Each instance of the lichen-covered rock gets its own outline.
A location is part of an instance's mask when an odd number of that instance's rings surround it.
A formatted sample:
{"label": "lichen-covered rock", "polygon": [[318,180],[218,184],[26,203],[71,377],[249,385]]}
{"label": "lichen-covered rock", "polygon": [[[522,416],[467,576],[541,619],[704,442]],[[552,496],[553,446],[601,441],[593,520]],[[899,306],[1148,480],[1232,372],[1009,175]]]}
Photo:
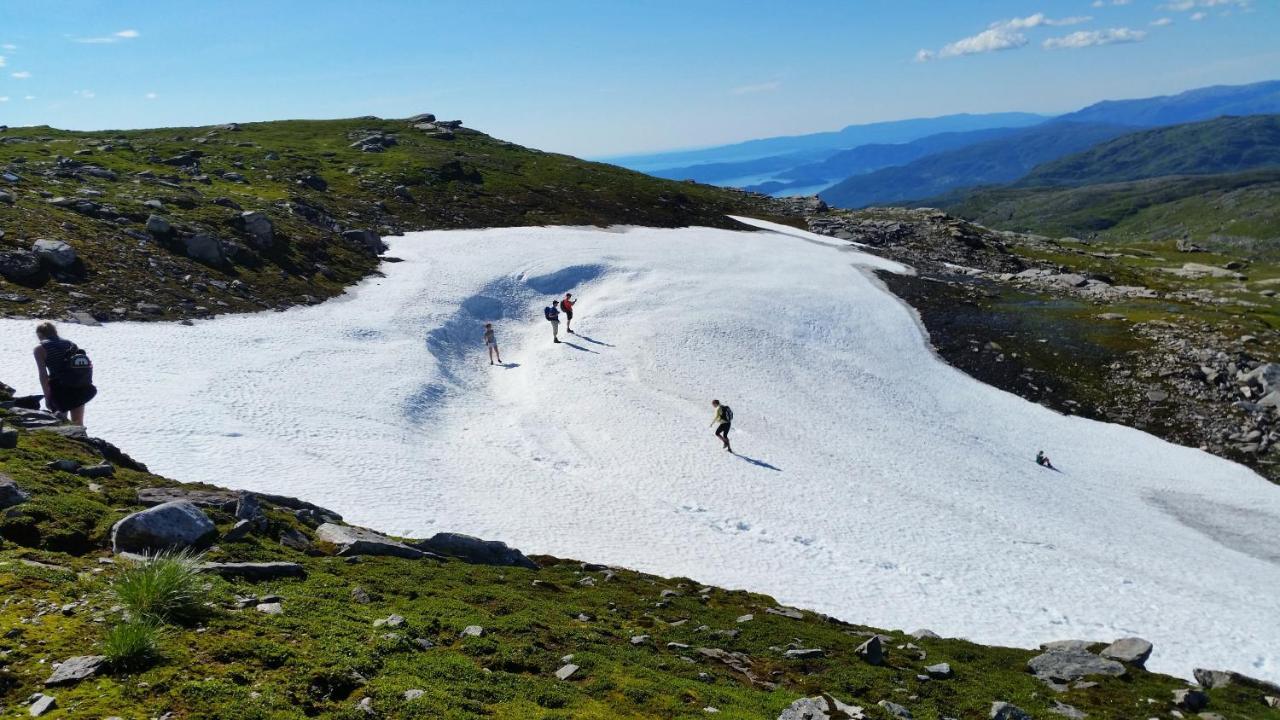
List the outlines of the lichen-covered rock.
{"label": "lichen-covered rock", "polygon": [[218,534],[216,528],[210,519],[193,504],[186,502],[167,502],[127,516],[112,526],[111,537],[113,552],[149,553],[172,549],[198,548],[204,546]]}

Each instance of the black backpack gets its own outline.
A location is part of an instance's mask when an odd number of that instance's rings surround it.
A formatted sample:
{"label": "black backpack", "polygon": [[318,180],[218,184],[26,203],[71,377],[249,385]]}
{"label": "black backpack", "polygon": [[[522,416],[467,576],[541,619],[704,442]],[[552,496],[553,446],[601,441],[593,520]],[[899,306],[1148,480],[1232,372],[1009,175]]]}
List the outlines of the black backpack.
{"label": "black backpack", "polygon": [[727,423],[731,423],[733,419],[733,412],[731,408],[726,405],[721,405],[722,415],[723,420]]}
{"label": "black backpack", "polygon": [[54,380],[65,387],[76,388],[84,388],[93,384],[93,365],[86,351],[71,343],[70,347],[63,357],[58,368],[51,373]]}

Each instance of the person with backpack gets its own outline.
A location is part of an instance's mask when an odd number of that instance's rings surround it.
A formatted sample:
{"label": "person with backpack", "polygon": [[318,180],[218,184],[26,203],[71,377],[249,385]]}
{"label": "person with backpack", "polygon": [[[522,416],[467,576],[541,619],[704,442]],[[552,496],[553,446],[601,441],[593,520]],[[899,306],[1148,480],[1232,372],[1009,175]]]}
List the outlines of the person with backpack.
{"label": "person with backpack", "polygon": [[711,404],[715,410],[715,414],[711,425],[717,426],[715,436],[721,440],[725,450],[731,453],[733,453],[728,436],[730,430],[733,417],[733,411],[729,406],[721,404],[719,400],[713,399]]}
{"label": "person with backpack", "polygon": [[560,307],[563,311],[566,317],[566,329],[568,333],[575,334],[571,327],[571,323],[573,318],[573,313],[576,302],[572,297],[571,293],[566,292],[564,298],[560,303]]}
{"label": "person with backpack", "polygon": [[558,337],[559,319],[560,315],[559,302],[553,300],[551,304],[543,310],[546,320],[550,322],[553,330],[553,343],[561,343]]}
{"label": "person with backpack", "polygon": [[495,334],[492,323],[485,323],[484,328],[484,340],[488,350],[490,364],[493,365],[495,356],[497,359],[497,364],[502,364],[499,348],[497,346]]}
{"label": "person with backpack", "polygon": [[50,321],[37,325],[36,332],[40,344],[34,350],[34,356],[37,363],[39,378],[45,396],[47,408],[64,419],[69,416],[71,423],[84,426],[85,405],[97,395],[97,389],[93,384],[93,366],[86,352],[70,341],[59,337],[56,327]]}

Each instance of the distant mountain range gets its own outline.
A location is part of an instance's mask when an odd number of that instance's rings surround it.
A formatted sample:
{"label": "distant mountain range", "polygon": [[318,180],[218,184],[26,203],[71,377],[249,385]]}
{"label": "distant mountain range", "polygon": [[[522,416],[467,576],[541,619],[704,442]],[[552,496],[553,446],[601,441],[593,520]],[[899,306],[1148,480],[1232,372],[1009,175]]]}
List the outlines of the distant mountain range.
{"label": "distant mountain range", "polygon": [[[836,132],[762,139],[701,150],[614,159],[616,163],[668,179],[683,179],[746,188],[777,195],[818,193],[832,205],[851,207],[896,203],[954,193],[982,185],[1003,184],[1018,180],[1037,166],[1144,129],[1204,121],[1228,115],[1254,115],[1280,113],[1280,80],[1247,85],[1207,87],[1169,96],[1101,102],[1056,118],[1020,113],[951,116],[852,126]],[[1221,131],[1241,132],[1243,127],[1225,128]],[[1170,168],[1180,162],[1169,158]],[[1189,142],[1184,136],[1172,142]]]}

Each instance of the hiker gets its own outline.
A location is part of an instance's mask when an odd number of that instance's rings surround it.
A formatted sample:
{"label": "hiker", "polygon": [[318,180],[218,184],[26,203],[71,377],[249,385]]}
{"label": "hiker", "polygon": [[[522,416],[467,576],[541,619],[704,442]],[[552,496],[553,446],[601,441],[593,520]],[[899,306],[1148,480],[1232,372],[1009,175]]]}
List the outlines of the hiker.
{"label": "hiker", "polygon": [[559,301],[552,301],[551,305],[544,309],[544,316],[550,322],[553,329],[553,342],[558,343],[562,342],[558,339],[559,318],[560,314],[559,307]]}
{"label": "hiker", "polygon": [[726,405],[722,405],[719,400],[713,399],[711,404],[715,409],[715,413],[712,424],[717,426],[715,436],[721,440],[726,451],[733,453],[728,437],[731,427],[733,413],[730,407]]}
{"label": "hiker", "polygon": [[566,329],[568,333],[575,334],[571,327],[571,323],[573,318],[573,312],[576,301],[572,298],[571,293],[566,292],[564,298],[560,303],[560,307],[563,311],[566,317]]}
{"label": "hiker", "polygon": [[1056,469],[1052,464],[1048,456],[1041,450],[1037,452],[1035,460],[1037,464],[1043,467],[1056,470]]}
{"label": "hiker", "polygon": [[84,426],[85,405],[96,396],[97,390],[92,381],[92,364],[86,353],[71,342],[59,337],[56,327],[51,322],[44,322],[37,325],[36,332],[40,344],[34,348],[34,356],[37,363],[39,377],[48,409],[63,419],[69,418],[76,425]]}
{"label": "hiker", "polygon": [[496,340],[495,334],[492,323],[485,323],[484,328],[484,341],[488,350],[490,364],[493,365],[495,356],[497,359],[497,364],[502,364],[500,353]]}

